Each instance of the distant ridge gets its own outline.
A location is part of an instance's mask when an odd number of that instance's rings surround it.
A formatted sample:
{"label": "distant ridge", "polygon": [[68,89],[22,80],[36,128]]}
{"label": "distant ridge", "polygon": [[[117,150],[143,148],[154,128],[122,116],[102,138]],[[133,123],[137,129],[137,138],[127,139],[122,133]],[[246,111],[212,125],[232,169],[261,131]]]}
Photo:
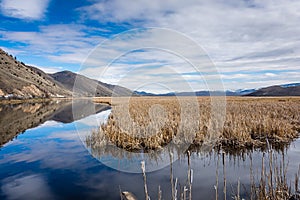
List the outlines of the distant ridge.
{"label": "distant ridge", "polygon": [[[66,88],[69,90],[74,92],[74,96],[84,96],[88,97],[99,96],[130,96],[135,94],[130,90],[124,87],[108,84],[103,82],[88,78],[82,75],[69,71],[62,71],[53,74],[49,74],[53,79],[61,84]],[[74,87],[75,81],[76,79],[76,87]]]}
{"label": "distant ridge", "polygon": [[294,83],[290,84],[278,85],[262,88],[252,93],[245,95],[246,96],[300,96],[300,83]]}
{"label": "distant ridge", "polygon": [[287,84],[279,85],[284,88],[291,87],[293,87],[300,86],[300,83],[288,83],[290,84]]}
{"label": "distant ridge", "polygon": [[[250,92],[242,90],[240,91],[210,91],[202,90],[204,91],[186,92],[178,92],[164,93],[158,94],[150,93],[143,91],[135,91],[136,94],[143,96],[226,96],[241,96],[241,95],[250,93]],[[251,91],[253,91],[252,89]]]}
{"label": "distant ridge", "polygon": [[278,85],[257,89],[241,89],[234,91],[207,91],[207,90],[191,92],[178,92],[157,94],[145,92],[146,91],[135,91],[136,94],[143,96],[226,96],[278,96],[300,96],[300,83],[290,83],[288,84]]}

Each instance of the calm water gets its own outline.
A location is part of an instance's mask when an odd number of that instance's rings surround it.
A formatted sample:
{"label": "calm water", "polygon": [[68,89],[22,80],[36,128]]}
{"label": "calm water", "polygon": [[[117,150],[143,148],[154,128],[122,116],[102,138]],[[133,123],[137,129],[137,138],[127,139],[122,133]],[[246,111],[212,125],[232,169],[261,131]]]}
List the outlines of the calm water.
{"label": "calm water", "polygon": [[[0,121],[1,127],[0,146],[0,199],[120,199],[119,190],[133,192],[140,199],[144,199],[144,185],[142,173],[126,173],[106,166],[93,156],[82,141],[92,130],[96,129],[100,122],[104,122],[110,111],[108,107],[101,105],[95,105],[87,101],[78,101],[72,106],[71,102],[56,102],[41,104],[6,105],[0,108]],[[259,151],[236,155],[225,154],[224,158],[225,168],[223,164],[223,156],[214,152],[210,153],[198,152],[194,151],[191,156],[191,168],[193,172],[192,193],[193,199],[215,199],[217,187],[219,198],[223,200],[223,193],[224,175],[226,178],[227,198],[230,199],[236,194],[237,182],[241,181],[241,196],[249,199],[250,171],[250,158],[252,158],[253,172],[257,178],[260,174],[261,160],[264,153]],[[163,199],[171,199],[170,165],[158,170],[147,174],[147,184],[151,199],[157,199],[158,185],[161,185]],[[300,161],[300,141],[296,140],[286,150],[275,154],[279,163],[283,158],[282,153],[288,168],[288,176],[294,181],[293,175],[297,172]],[[179,160],[173,162],[173,177],[178,179],[178,190],[187,184],[188,163],[186,155],[181,155]],[[119,159],[110,154],[104,156],[106,161]],[[226,173],[222,174],[224,169]]]}

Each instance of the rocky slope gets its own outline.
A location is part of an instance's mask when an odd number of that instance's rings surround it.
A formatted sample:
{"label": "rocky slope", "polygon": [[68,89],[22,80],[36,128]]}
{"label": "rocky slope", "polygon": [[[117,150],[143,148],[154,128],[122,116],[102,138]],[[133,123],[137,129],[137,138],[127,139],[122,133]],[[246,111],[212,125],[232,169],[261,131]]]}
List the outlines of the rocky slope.
{"label": "rocky slope", "polygon": [[[98,96],[129,96],[134,93],[130,90],[120,86],[112,85],[88,78],[69,71],[64,71],[53,74],[48,74],[37,68],[26,65],[4,51],[0,48],[0,99],[7,98],[25,99],[30,98],[64,97],[79,96],[89,97]],[[74,90],[73,88],[76,79],[76,86]]]}
{"label": "rocky slope", "polygon": [[[74,92],[74,95],[91,97],[94,96],[130,96],[134,93],[132,91],[126,88],[120,86],[108,84],[103,82],[88,78],[82,75],[78,74],[68,71],[61,71],[63,72],[58,72],[53,74],[49,74],[53,79],[60,83],[66,88],[69,90]],[[74,86],[75,83],[75,87]]]}
{"label": "rocky slope", "polygon": [[0,49],[0,97],[19,98],[49,97],[64,97],[71,96],[71,92],[69,91],[51,77],[45,73],[41,70],[34,67],[28,66],[23,63],[18,61],[12,56]]}

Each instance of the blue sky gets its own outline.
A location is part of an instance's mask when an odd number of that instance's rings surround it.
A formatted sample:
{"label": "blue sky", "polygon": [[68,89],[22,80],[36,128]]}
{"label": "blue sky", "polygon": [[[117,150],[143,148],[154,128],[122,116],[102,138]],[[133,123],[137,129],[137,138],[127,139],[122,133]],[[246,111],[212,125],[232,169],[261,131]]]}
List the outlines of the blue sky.
{"label": "blue sky", "polygon": [[[50,73],[63,70],[69,70],[82,73],[91,77],[110,83],[123,85],[132,89],[148,90],[154,92],[166,92],[186,90],[183,83],[188,83],[192,89],[198,90],[210,88],[221,89],[219,84],[213,84],[214,80],[221,79],[225,89],[254,88],[276,84],[299,82],[300,74],[300,2],[295,0],[219,0],[205,1],[191,0],[187,1],[173,0],[162,1],[158,0],[149,1],[145,0],[134,1],[120,0],[99,1],[93,0],[84,1],[80,0],[64,1],[60,0],[1,0],[0,11],[0,47],[12,54],[25,63],[39,67]],[[166,28],[170,32],[183,35],[197,43],[204,50],[198,54],[190,51],[191,56],[205,57],[201,64],[209,60],[213,63],[207,66],[199,71],[192,68],[185,60],[169,52],[156,49],[143,49],[145,41],[154,44],[159,44],[165,41],[164,37],[146,28],[148,27]],[[122,53],[123,49],[119,47],[129,46],[136,47],[140,44],[140,49],[131,51],[117,58],[107,67],[109,60],[104,56],[112,54]],[[93,70],[86,70],[86,62],[97,49]],[[136,32],[129,31],[134,28],[141,28],[138,33],[144,35],[142,39]],[[116,41],[113,35],[128,31]],[[108,38],[111,42],[109,46],[101,46]],[[177,41],[176,45],[169,44],[170,49],[175,48],[180,45]],[[212,67],[217,69],[207,73]]]}

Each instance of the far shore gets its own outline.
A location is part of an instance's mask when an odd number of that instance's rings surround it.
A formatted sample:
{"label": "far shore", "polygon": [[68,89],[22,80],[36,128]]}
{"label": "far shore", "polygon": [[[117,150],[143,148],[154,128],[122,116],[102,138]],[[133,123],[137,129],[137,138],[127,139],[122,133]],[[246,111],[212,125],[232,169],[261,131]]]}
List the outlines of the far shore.
{"label": "far shore", "polygon": [[[52,98],[41,98],[21,99],[0,99],[0,105],[11,104],[32,103],[39,103],[51,101],[61,101],[82,100],[91,100],[95,103],[105,104],[110,105],[112,104],[112,99],[115,98],[145,98],[149,99],[162,98],[187,98],[190,96],[135,96],[131,97],[77,97],[73,98],[75,97],[56,98],[58,97]],[[267,100],[274,99],[281,100],[296,99],[300,99],[300,96],[268,96],[264,97],[264,96],[260,97],[244,96],[223,96],[221,97],[225,97],[227,101],[229,101],[233,99],[236,100],[258,100],[269,99]],[[214,98],[219,96],[198,96],[198,98]]]}
{"label": "far shore", "polygon": [[[226,98],[226,101],[235,100],[235,101],[238,100],[242,101],[245,100],[249,101],[250,100],[272,100],[272,99],[281,101],[284,100],[295,99],[299,99],[300,101],[300,96],[256,96],[258,97],[250,96],[197,96],[197,98],[209,99],[210,98],[216,98],[220,97],[222,98]],[[115,99],[117,100],[118,98],[123,99],[127,98],[136,99],[142,99],[140,98],[147,99],[156,99],[163,98],[167,99],[182,98],[187,98],[191,96],[133,96],[131,97],[92,97],[94,103],[100,103],[105,104],[112,105],[112,101]],[[115,104],[118,104],[118,102],[115,102]]]}
{"label": "far shore", "polygon": [[91,100],[94,98],[90,97],[78,97],[74,98],[70,97],[65,97],[67,98],[40,98],[22,99],[4,99],[0,100],[0,105],[11,104],[31,103],[40,103],[52,101],[67,101],[78,100],[82,100],[86,99]]}

